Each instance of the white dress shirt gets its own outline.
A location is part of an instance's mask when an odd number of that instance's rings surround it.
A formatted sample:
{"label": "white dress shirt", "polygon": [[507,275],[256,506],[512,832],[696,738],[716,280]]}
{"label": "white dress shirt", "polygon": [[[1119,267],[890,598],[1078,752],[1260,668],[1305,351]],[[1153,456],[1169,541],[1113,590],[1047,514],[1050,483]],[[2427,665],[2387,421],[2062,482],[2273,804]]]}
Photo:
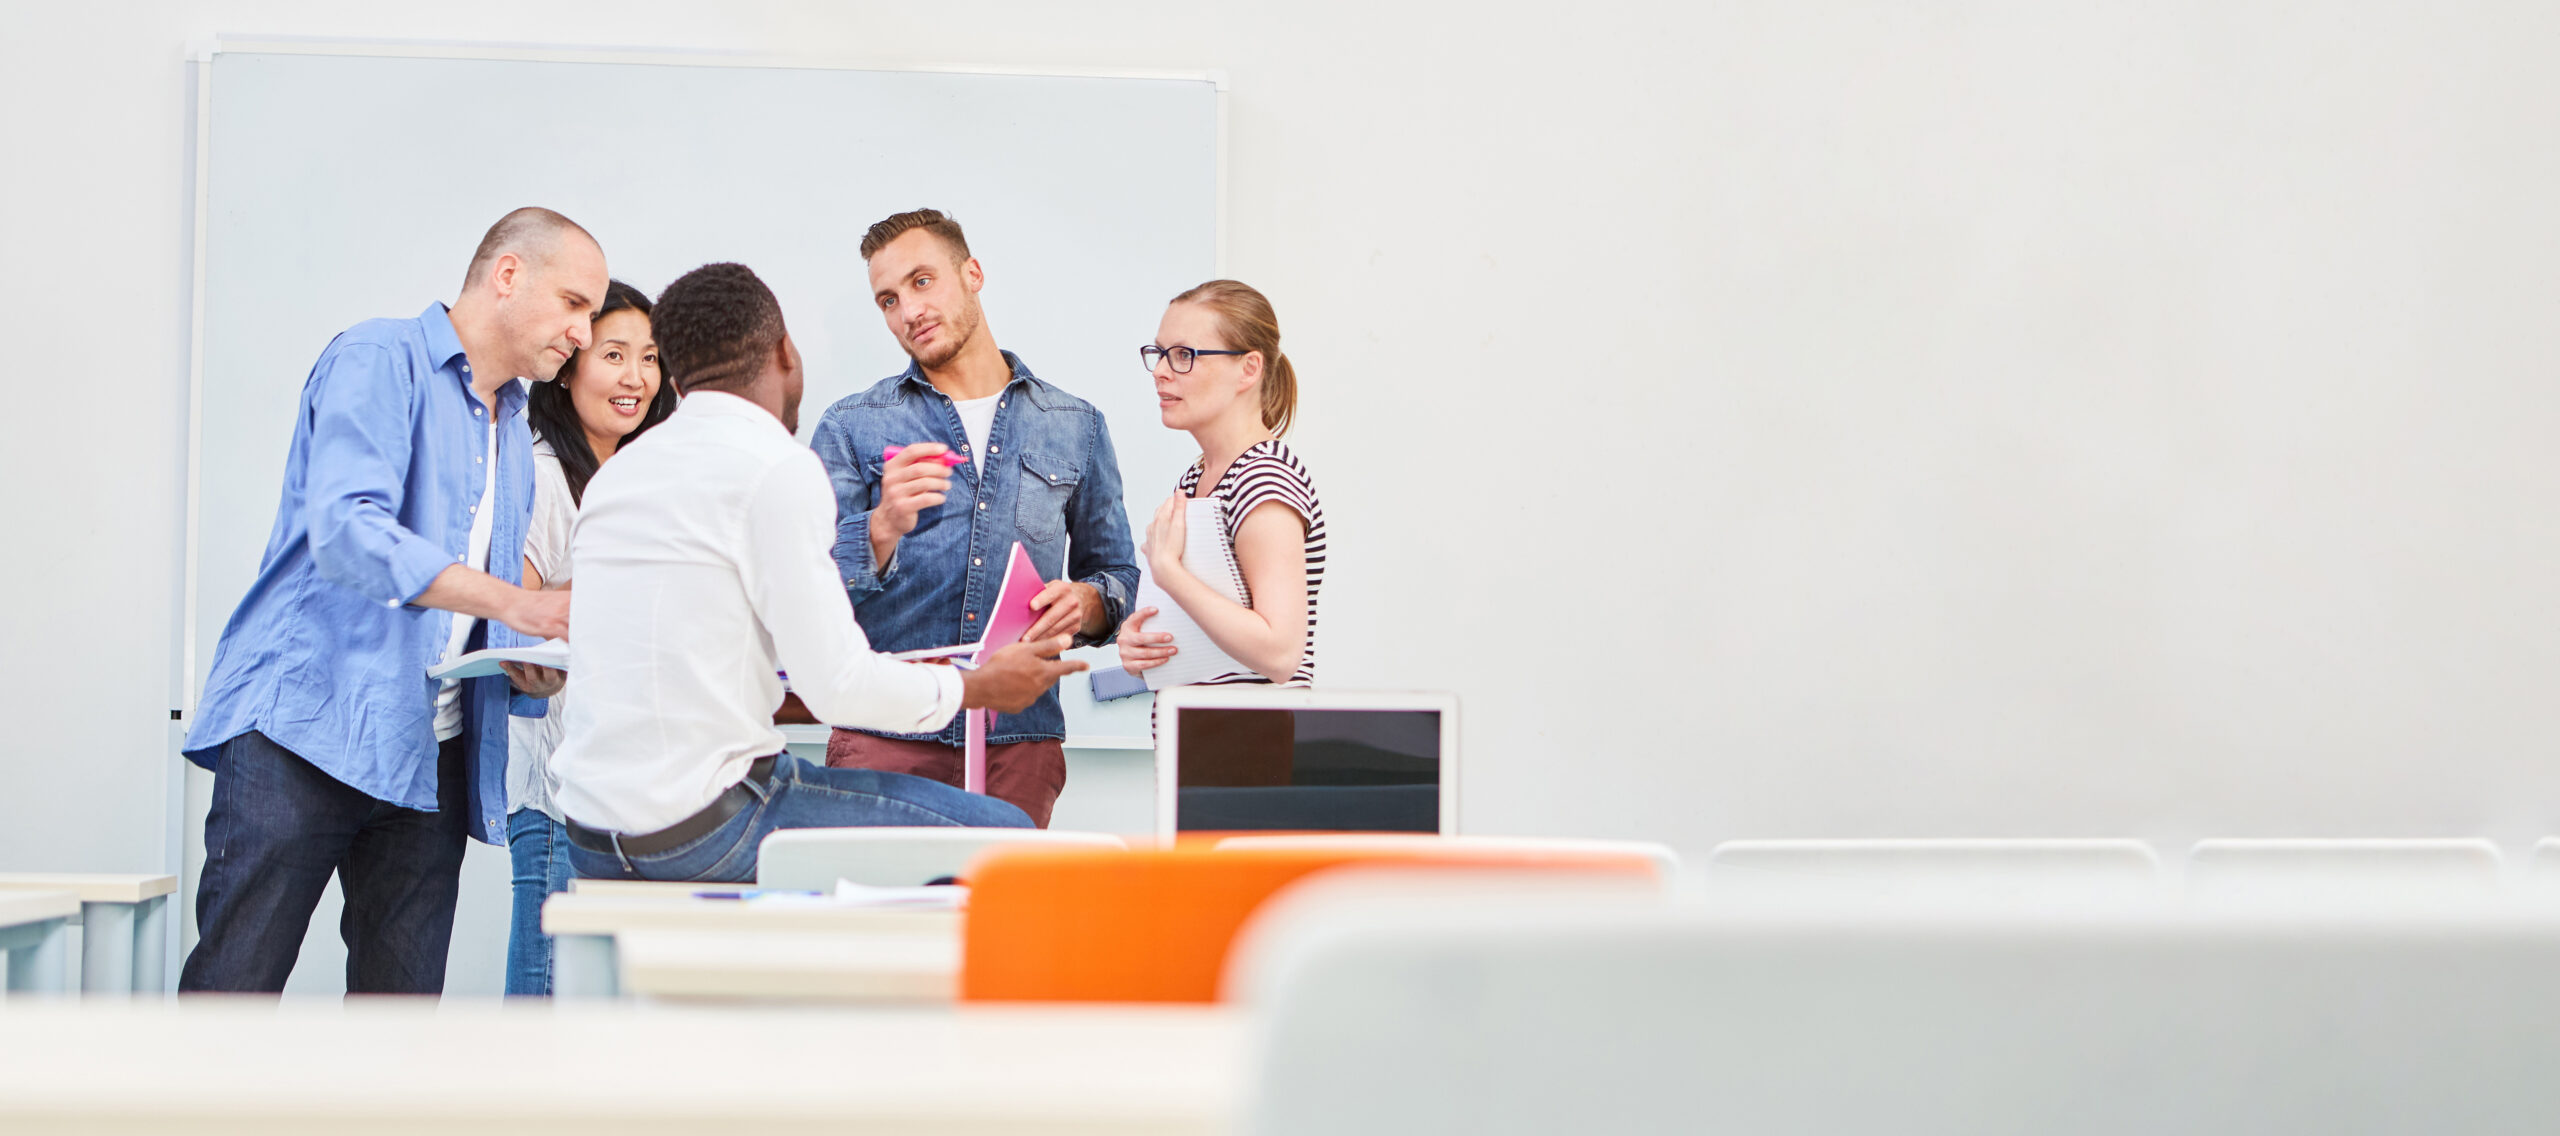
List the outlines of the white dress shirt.
{"label": "white dress shirt", "polygon": [[685,397],[674,415],[606,463],[589,484],[574,527],[568,710],[564,736],[551,761],[559,805],[567,817],[589,827],[634,834],[654,832],[693,815],[742,778],[755,758],[783,752],[785,739],[771,721],[783,695],[778,667],[814,716],[829,724],[901,733],[939,731],[961,707],[962,683],[954,668],[897,662],[870,650],[830,557],[837,529],[833,490],[818,456],[794,440],[772,413],[735,395],[706,391]]}
{"label": "white dress shirt", "polygon": [[[535,497],[523,545],[524,559],[548,588],[570,584],[573,577],[570,544],[577,509],[562,465],[550,443],[537,437],[531,450],[535,472]],[[551,786],[549,762],[564,732],[566,691],[550,698],[546,715],[540,718],[510,717],[505,806],[509,814],[528,808],[536,809],[555,821],[561,819]]]}

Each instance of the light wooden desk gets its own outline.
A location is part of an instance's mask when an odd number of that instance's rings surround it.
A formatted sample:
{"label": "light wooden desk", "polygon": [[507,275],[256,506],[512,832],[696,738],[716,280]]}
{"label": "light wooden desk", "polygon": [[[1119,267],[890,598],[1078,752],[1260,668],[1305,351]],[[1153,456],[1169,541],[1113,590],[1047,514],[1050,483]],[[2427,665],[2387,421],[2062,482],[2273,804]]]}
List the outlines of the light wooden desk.
{"label": "light wooden desk", "polygon": [[80,911],[77,894],[67,891],[0,890],[0,952],[7,953],[6,990],[11,993],[60,993],[65,990],[65,925]]}
{"label": "light wooden desk", "polygon": [[178,882],[173,875],[76,873],[0,873],[0,890],[28,889],[72,891],[80,903],[77,922],[84,927],[80,989],[88,995],[128,995],[138,992],[157,994],[164,992],[168,904]]}
{"label": "light wooden desk", "polygon": [[[824,934],[869,940],[906,939],[944,945],[951,953],[955,976],[961,931],[961,914],[953,911],[838,907],[833,905],[698,899],[686,896],[572,892],[554,895],[544,904],[542,926],[555,940],[554,992],[559,998],[611,997],[623,992],[624,962],[617,949],[617,938],[634,933],[665,931],[749,937]],[[891,956],[894,961],[921,957],[909,952]],[[680,942],[668,948],[680,954],[691,946]],[[891,968],[912,971],[914,967],[897,961]],[[900,989],[915,990],[911,982]]]}
{"label": "light wooden desk", "polygon": [[1239,1113],[1247,1075],[1244,1021],[1221,1007],[996,1007],[925,1011],[702,1008],[649,1005],[356,998],[340,1003],[190,997],[173,1004],[34,1003],[11,1007],[0,1041],[0,1132],[445,1135],[474,1126],[539,1129],[554,1136],[672,1136],[677,1133],[1206,1134],[1230,1131]]}

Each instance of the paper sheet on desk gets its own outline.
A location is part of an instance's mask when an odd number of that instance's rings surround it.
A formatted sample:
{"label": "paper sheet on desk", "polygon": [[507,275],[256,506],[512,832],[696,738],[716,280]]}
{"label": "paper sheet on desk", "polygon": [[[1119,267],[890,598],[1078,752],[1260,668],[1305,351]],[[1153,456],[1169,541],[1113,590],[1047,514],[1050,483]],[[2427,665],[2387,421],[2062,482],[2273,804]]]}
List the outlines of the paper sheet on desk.
{"label": "paper sheet on desk", "polygon": [[909,908],[940,910],[958,909],[965,906],[968,888],[962,885],[930,885],[907,887],[889,887],[865,885],[839,878],[832,900],[836,906]]}
{"label": "paper sheet on desk", "polygon": [[434,680],[469,678],[503,674],[501,662],[527,663],[565,670],[569,662],[569,646],[564,639],[548,639],[532,646],[508,648],[492,648],[469,652],[428,669],[427,677]]}
{"label": "paper sheet on desk", "polygon": [[[1144,631],[1173,633],[1176,653],[1161,665],[1142,673],[1150,691],[1195,683],[1218,676],[1251,670],[1222,651],[1199,625],[1159,586],[1151,573],[1142,577],[1135,606],[1156,608],[1159,613],[1147,622]],[[1225,532],[1218,499],[1191,499],[1185,503],[1186,540],[1182,562],[1185,569],[1220,595],[1245,607],[1252,606]]]}
{"label": "paper sheet on desk", "polygon": [[965,907],[967,887],[954,885],[938,885],[914,887],[883,887],[863,885],[840,879],[833,893],[794,891],[757,890],[743,894],[745,902],[761,906],[914,910],[918,911],[955,910]]}

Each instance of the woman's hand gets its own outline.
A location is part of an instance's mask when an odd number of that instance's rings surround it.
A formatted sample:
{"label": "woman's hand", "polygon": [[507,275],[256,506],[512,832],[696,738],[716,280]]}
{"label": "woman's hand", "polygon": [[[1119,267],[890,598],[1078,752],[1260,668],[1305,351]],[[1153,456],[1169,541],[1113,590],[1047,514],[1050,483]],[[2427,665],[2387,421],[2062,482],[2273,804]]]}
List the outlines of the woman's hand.
{"label": "woman's hand", "polygon": [[1144,547],[1150,570],[1160,577],[1178,574],[1184,571],[1182,560],[1187,539],[1185,498],[1178,492],[1161,504],[1148,525]]}
{"label": "woman's hand", "polygon": [[1160,613],[1156,607],[1144,607],[1131,614],[1123,623],[1116,637],[1123,669],[1134,675],[1161,665],[1178,652],[1170,632],[1148,632],[1143,629],[1145,621]]}

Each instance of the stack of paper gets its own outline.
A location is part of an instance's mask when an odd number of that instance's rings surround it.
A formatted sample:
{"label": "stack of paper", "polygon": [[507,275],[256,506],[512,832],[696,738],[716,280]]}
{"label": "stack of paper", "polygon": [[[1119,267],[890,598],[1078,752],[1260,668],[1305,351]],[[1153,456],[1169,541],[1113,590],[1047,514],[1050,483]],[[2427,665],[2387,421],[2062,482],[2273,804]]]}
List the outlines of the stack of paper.
{"label": "stack of paper", "polygon": [[427,676],[434,680],[470,678],[503,674],[501,662],[527,663],[565,670],[569,662],[569,647],[565,639],[548,639],[532,646],[484,649],[465,653],[428,669]]}

